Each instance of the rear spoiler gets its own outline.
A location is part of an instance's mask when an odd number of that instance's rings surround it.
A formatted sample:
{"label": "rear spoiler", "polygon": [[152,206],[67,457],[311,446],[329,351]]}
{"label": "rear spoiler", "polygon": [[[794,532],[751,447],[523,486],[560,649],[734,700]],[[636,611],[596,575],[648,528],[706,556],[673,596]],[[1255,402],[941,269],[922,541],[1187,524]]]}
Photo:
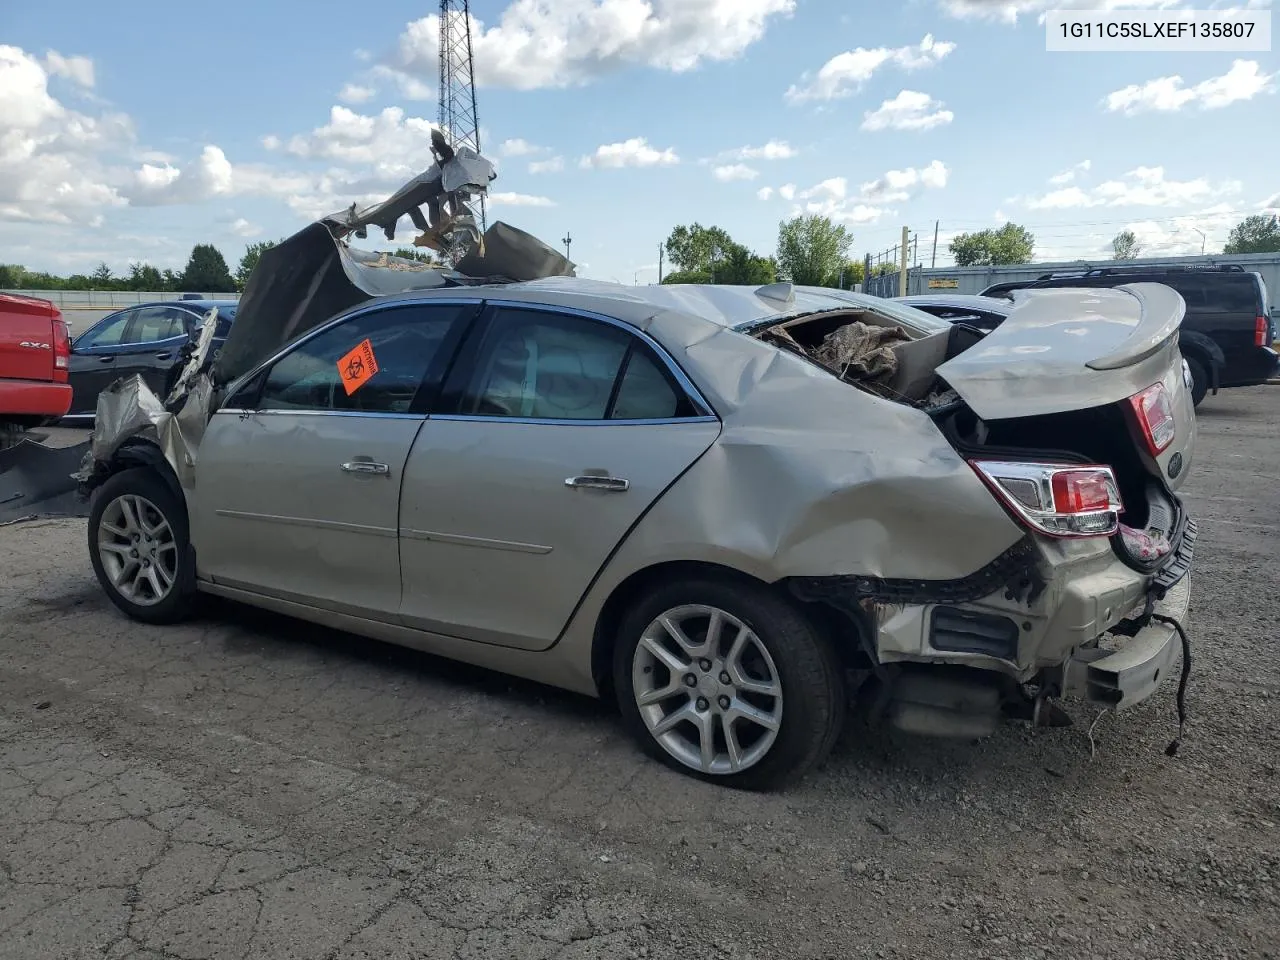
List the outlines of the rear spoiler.
{"label": "rear spoiler", "polygon": [[1087,362],[1086,366],[1099,371],[1116,369],[1133,365],[1159,352],[1170,339],[1177,336],[1187,308],[1183,297],[1171,287],[1157,283],[1138,283],[1119,286],[1113,289],[1125,291],[1138,299],[1141,305],[1140,321],[1127,338],[1108,354]]}

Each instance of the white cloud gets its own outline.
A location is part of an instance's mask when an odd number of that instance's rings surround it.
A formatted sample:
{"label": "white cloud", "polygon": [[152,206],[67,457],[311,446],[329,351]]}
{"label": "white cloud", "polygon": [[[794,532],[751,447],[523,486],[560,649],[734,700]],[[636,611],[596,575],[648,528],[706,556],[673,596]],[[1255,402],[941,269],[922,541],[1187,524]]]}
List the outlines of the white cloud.
{"label": "white cloud", "polygon": [[757,196],[760,200],[765,201],[769,200],[772,196],[774,192],[774,188],[766,186],[761,188],[757,192]]}
{"label": "white cloud", "polygon": [[790,159],[796,156],[798,151],[785,141],[771,140],[760,146],[747,146],[731,151],[726,155],[726,159],[734,159],[742,161],[751,160],[777,160]]}
{"label": "white cloud", "polygon": [[1125,9],[1154,10],[1192,6],[1179,0],[941,0],[940,6],[951,16],[964,19],[1000,20],[1013,24],[1024,14],[1038,14],[1038,19],[1043,22],[1045,12],[1051,10],[1098,10],[1107,11]]}
{"label": "white cloud", "polygon": [[407,117],[401,107],[388,107],[373,115],[365,115],[335,104],[330,111],[329,122],[305,134],[291,136],[284,145],[288,153],[302,158],[332,160],[340,163],[367,166],[378,185],[396,186],[427,167],[431,161],[428,145],[434,123],[422,117]]}
{"label": "white cloud", "polygon": [[549,148],[537,145],[520,138],[511,138],[503,141],[498,148],[498,153],[504,157],[517,157],[540,154],[549,152]]}
{"label": "white cloud", "polygon": [[76,56],[65,57],[55,51],[50,51],[45,55],[44,66],[49,75],[66,78],[86,88],[92,88],[95,84],[95,75],[93,62],[88,57]]}
{"label": "white cloud", "polygon": [[[122,206],[127,202],[117,188],[116,180],[104,157],[132,148],[133,130],[129,117],[117,113],[92,116],[71,110],[49,94],[47,66],[17,46],[0,45],[0,219],[59,223],[90,222],[105,207]],[[57,69],[78,72],[81,80],[86,79],[84,66],[66,66],[77,58],[59,58]],[[87,78],[93,78],[90,63]]]}
{"label": "white cloud", "polygon": [[718,166],[713,169],[712,173],[715,178],[721,182],[740,181],[747,181],[755,179],[759,175],[758,171],[744,164],[738,164]]}
{"label": "white cloud", "polygon": [[1280,191],[1263,202],[1259,206],[1259,210],[1263,212],[1275,213],[1280,211]]}
{"label": "white cloud", "polygon": [[546,197],[510,192],[493,192],[488,194],[488,200],[491,205],[498,206],[514,206],[547,207],[555,206],[555,202]]}
{"label": "white cloud", "polygon": [[262,231],[260,227],[243,218],[238,218],[230,225],[231,232],[237,236],[245,238],[251,238],[255,236],[260,235]]}
{"label": "white cloud", "polygon": [[351,104],[361,104],[366,102],[376,95],[376,88],[358,85],[353,83],[346,83],[338,94],[338,99]]}
{"label": "white cloud", "polygon": [[564,161],[563,157],[557,155],[548,159],[530,162],[528,166],[528,173],[533,174],[554,173],[563,171],[564,167]]}
{"label": "white cloud", "polygon": [[625,141],[602,145],[591,155],[582,157],[580,165],[585,168],[612,168],[666,166],[678,164],[679,158],[671,147],[660,151],[649,145],[645,138],[637,137]]}
{"label": "white cloud", "polygon": [[854,92],[884,65],[892,64],[909,71],[935,65],[955,49],[955,43],[935,41],[932,35],[926,35],[918,46],[865,48],[859,47],[832,57],[814,75],[806,74],[802,76],[800,84],[791,86],[786,93],[786,99],[793,103],[815,100],[829,100],[847,96]]}
{"label": "white cloud", "polygon": [[[762,38],[771,20],[792,14],[796,0],[556,0],[514,0],[491,28],[473,16],[470,25],[477,85],[525,90],[579,85],[629,66],[643,66],[675,72],[690,71],[704,62],[735,60],[750,46]],[[407,24],[399,39],[398,49],[384,67],[406,78],[428,80],[438,76],[439,16],[431,15]]]}
{"label": "white cloud", "polygon": [[795,184],[788,183],[779,188],[778,192],[781,198],[788,201],[792,201],[796,197],[797,188]]}
{"label": "white cloud", "polygon": [[793,212],[815,214],[826,216],[838,222],[853,224],[873,223],[894,212],[886,204],[910,200],[925,189],[941,189],[948,182],[949,172],[943,163],[935,160],[925,167],[888,171],[879,178],[861,184],[856,194],[851,194],[847,179],[843,177],[829,178],[795,195],[802,202]]}
{"label": "white cloud", "polygon": [[144,164],[134,172],[132,185],[125,190],[130,204],[137,206],[151,206],[196,203],[213,198],[250,195],[271,196],[290,202],[292,197],[307,195],[316,189],[317,178],[307,175],[282,172],[255,165],[233,166],[222,149],[215,145],[206,145],[195,162],[182,169],[167,163],[161,166]]}
{"label": "white cloud", "polygon": [[1064,186],[1074,181],[1078,173],[1090,171],[1091,165],[1091,160],[1087,159],[1070,168],[1049,178],[1048,183],[1053,186]]}
{"label": "white cloud", "polygon": [[1192,105],[1201,109],[1218,109],[1235,102],[1249,100],[1262,93],[1274,92],[1276,74],[1264,74],[1256,61],[1235,60],[1227,73],[1188,87],[1184,85],[1182,77],[1177,75],[1158,78],[1141,85],[1130,85],[1107,95],[1103,101],[1108,111],[1132,114],[1151,111],[1173,112]]}
{"label": "white cloud", "polygon": [[425,80],[399,69],[392,68],[384,64],[377,64],[371,69],[372,74],[382,79],[391,81],[404,99],[419,101],[437,101],[437,77],[433,76]]}
{"label": "white cloud", "polygon": [[911,198],[923,189],[942,189],[949,180],[949,170],[941,161],[935,160],[925,167],[890,170],[879,178],[862,184],[860,188],[860,195],[866,202],[877,203],[901,202]]}
{"label": "white cloud", "polygon": [[1087,190],[1077,186],[1065,187],[1025,201],[1025,206],[1030,209],[1070,209],[1109,206],[1139,206],[1176,207],[1202,202],[1214,197],[1239,193],[1242,185],[1237,181],[1229,180],[1213,183],[1204,178],[1185,181],[1167,180],[1163,167],[1139,167],[1128,172],[1123,179],[1107,181]]}
{"label": "white cloud", "polygon": [[877,131],[889,129],[923,131],[951,123],[954,118],[952,111],[944,109],[944,104],[924,93],[903,89],[898,95],[883,102],[878,109],[864,113],[862,130]]}

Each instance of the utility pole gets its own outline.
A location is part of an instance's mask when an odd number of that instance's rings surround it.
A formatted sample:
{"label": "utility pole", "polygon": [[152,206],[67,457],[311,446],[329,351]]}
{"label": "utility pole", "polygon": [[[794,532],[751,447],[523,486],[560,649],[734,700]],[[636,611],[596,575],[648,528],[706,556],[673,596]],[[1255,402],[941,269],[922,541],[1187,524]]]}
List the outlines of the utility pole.
{"label": "utility pole", "polygon": [[566,236],[562,238],[562,242],[565,246],[565,255],[566,259],[570,259],[570,249],[572,240],[570,232],[566,231]]}
{"label": "utility pole", "polygon": [[658,282],[661,286],[663,278],[663,273],[665,249],[665,244],[660,242],[659,245],[658,270]]}
{"label": "utility pole", "polygon": [[871,289],[872,265],[872,257],[870,253],[864,254],[864,270],[863,293],[870,293]]}
{"label": "utility pole", "polygon": [[1192,230],[1200,235],[1202,239],[1202,243],[1201,254],[1203,256],[1205,252],[1206,237],[1205,233],[1197,228],[1193,227],[1192,226]]}
{"label": "utility pole", "polygon": [[899,296],[905,296],[907,292],[908,245],[909,241],[909,231],[908,227],[904,225],[902,229],[902,237],[899,282]]}
{"label": "utility pole", "polygon": [[936,268],[936,257],[938,234],[940,220],[935,220],[935,232],[934,236],[931,260],[931,269]]}

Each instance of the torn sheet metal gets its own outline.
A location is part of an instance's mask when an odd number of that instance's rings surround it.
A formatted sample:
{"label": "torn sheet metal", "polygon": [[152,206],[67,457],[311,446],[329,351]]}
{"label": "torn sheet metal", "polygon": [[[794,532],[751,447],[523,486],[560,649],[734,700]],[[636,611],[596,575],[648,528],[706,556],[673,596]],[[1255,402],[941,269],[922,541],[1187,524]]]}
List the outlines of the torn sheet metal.
{"label": "torn sheet metal", "polygon": [[187,393],[196,377],[204,367],[217,326],[218,308],[214,307],[206,313],[193,348],[169,395],[165,399],[166,406],[176,401]]}
{"label": "torn sheet metal", "polygon": [[21,521],[46,517],[87,515],[87,508],[76,496],[76,482],[72,474],[88,450],[88,442],[62,448],[50,447],[29,439],[0,451],[0,526]]}
{"label": "torn sheet metal", "polygon": [[[141,375],[136,374],[116,381],[98,395],[94,432],[75,478],[82,483],[93,478],[101,465],[111,461],[123,445],[134,440],[144,440],[156,445],[177,475],[183,488],[190,489],[194,483],[194,452],[207,420],[207,410],[199,410],[199,404],[207,401],[209,386],[208,377],[198,376],[196,386],[183,402],[183,416],[169,412],[147,385]],[[189,440],[184,427],[194,435]]]}

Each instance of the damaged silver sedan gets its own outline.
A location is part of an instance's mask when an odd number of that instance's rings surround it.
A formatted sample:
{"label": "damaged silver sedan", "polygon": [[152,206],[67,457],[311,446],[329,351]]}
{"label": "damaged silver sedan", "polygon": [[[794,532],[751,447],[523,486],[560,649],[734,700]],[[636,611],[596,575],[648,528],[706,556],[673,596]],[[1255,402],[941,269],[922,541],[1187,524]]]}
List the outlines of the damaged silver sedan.
{"label": "damaged silver sedan", "polygon": [[[1162,285],[1039,292],[1022,298],[1006,322],[988,336],[883,300],[838,291],[790,287],[625,287],[576,279],[558,254],[497,224],[467,281],[444,271],[419,290],[425,276],[360,259],[322,222],[263,256],[222,354],[163,404],[134,378],[105,391],[82,488],[92,494],[88,549],[105,592],[123,612],[147,623],[179,621],[200,591],[616,701],[626,725],[647,752],[678,769],[732,786],[767,787],[795,779],[824,758],[837,738],[850,700],[905,731],[970,737],[990,732],[1003,716],[1051,721],[1056,697],[1072,695],[1118,710],[1148,698],[1176,666],[1195,528],[1175,491],[1189,471],[1196,423],[1177,345],[1182,299]],[[540,279],[512,277],[534,254]]]}

